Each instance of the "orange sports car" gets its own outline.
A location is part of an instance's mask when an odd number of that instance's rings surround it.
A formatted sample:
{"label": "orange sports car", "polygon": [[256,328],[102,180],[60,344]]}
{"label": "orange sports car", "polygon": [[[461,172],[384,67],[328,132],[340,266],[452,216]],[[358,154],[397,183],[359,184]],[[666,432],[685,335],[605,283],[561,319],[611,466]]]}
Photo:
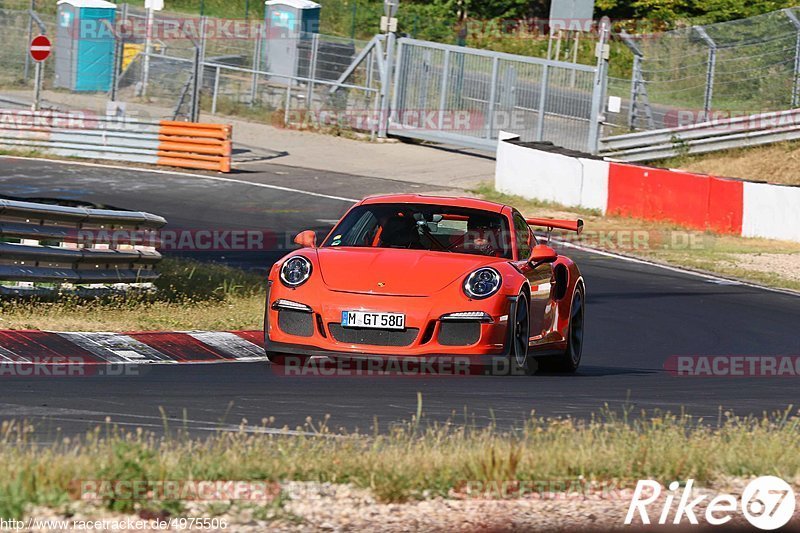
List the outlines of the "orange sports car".
{"label": "orange sports car", "polygon": [[579,366],[583,345],[585,285],[576,263],[539,241],[530,226],[567,229],[580,233],[584,222],[546,219],[526,219],[513,207],[483,200],[405,194],[368,197],[351,208],[318,247],[314,231],[303,231],[294,240],[300,247],[274,264],[269,277],[265,318],[265,350],[270,361],[281,365],[290,356],[303,360],[315,356],[354,359],[380,359],[467,356],[476,363],[530,373],[541,367],[573,373]]}

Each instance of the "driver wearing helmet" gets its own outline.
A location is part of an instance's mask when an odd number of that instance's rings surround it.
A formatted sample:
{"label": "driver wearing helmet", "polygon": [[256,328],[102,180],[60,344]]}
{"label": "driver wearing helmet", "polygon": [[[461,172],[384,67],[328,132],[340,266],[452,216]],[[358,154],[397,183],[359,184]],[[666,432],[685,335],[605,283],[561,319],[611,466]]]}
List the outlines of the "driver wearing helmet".
{"label": "driver wearing helmet", "polygon": [[463,246],[464,250],[470,253],[477,253],[483,255],[499,257],[503,256],[503,244],[501,240],[501,224],[499,218],[495,217],[471,216],[468,221],[466,233]]}

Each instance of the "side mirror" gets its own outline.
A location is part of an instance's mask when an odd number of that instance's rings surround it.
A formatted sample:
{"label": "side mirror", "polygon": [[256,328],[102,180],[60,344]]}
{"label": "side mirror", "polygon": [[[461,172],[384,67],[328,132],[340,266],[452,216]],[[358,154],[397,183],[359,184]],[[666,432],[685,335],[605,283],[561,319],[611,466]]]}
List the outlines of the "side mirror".
{"label": "side mirror", "polygon": [[299,245],[305,248],[316,248],[316,233],[312,230],[307,230],[298,234],[294,239],[294,243]]}
{"label": "side mirror", "polygon": [[534,264],[552,263],[557,259],[558,255],[554,249],[546,245],[539,244],[534,247],[529,261]]}

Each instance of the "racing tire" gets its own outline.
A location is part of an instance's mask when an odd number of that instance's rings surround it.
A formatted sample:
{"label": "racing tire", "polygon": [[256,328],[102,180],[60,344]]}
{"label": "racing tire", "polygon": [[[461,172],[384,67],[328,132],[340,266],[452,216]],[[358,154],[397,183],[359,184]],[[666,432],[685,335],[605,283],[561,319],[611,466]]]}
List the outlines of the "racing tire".
{"label": "racing tire", "polygon": [[530,324],[528,298],[524,292],[518,296],[516,303],[513,307],[513,317],[509,315],[509,338],[508,342],[509,362],[514,375],[520,374],[531,375],[535,374],[538,368],[538,362],[529,354]]}
{"label": "racing tire", "polygon": [[583,345],[585,313],[584,292],[582,286],[578,286],[574,292],[572,298],[572,304],[570,308],[570,320],[567,337],[567,346],[564,352],[556,356],[541,359],[540,365],[543,370],[565,373],[572,373],[576,372],[581,362]]}

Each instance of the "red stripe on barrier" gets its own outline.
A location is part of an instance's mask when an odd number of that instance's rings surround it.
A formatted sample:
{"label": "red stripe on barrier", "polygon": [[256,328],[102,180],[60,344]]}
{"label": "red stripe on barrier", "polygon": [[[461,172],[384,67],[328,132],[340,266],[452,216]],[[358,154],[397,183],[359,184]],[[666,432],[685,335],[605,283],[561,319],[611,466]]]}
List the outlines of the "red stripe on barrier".
{"label": "red stripe on barrier", "polygon": [[191,362],[233,360],[226,354],[220,353],[186,333],[164,332],[140,332],[136,333],[127,333],[127,335],[180,362]]}
{"label": "red stripe on barrier", "polygon": [[85,363],[98,363],[103,364],[107,362],[55,333],[32,330],[14,330],[10,331],[0,331],[0,346],[17,356],[16,362],[29,362],[34,361],[40,364],[45,364],[52,359],[62,362],[64,357],[79,358]]}
{"label": "red stripe on barrier", "polygon": [[741,181],[717,178],[709,176],[612,162],[609,166],[608,214],[627,216],[649,220],[663,220],[675,222],[688,227],[704,230],[709,229],[724,233],[742,234],[743,186]]}
{"label": "red stripe on barrier", "polygon": [[743,196],[743,182],[734,180],[710,177],[710,188],[708,213],[709,227],[725,233],[730,233],[741,235],[742,231],[744,205]]}

